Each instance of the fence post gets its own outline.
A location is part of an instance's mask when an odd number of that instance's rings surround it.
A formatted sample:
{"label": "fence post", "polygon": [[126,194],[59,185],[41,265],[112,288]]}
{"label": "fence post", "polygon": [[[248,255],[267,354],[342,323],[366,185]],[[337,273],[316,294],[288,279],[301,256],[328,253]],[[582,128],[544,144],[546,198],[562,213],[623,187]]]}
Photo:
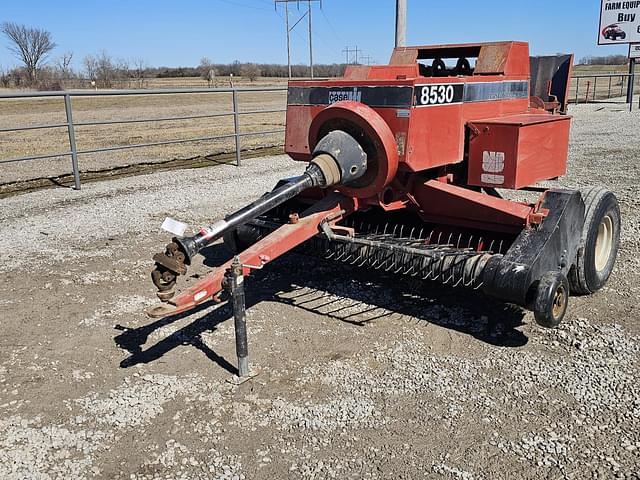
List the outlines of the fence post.
{"label": "fence post", "polygon": [[236,164],[239,168],[241,165],[241,146],[240,137],[238,107],[237,91],[234,87],[232,91],[232,95],[234,118],[233,116],[234,122],[235,143],[236,159]]}
{"label": "fence post", "polygon": [[610,75],[609,77],[608,92],[607,99],[610,99],[611,97],[612,78]]}
{"label": "fence post", "polygon": [[593,98],[593,102],[595,103],[597,99],[596,95],[597,93],[597,82],[598,76],[594,77],[594,81]]}
{"label": "fence post", "polygon": [[579,94],[579,90],[580,78],[578,77],[575,79],[577,80],[576,85],[576,91],[575,104],[578,104],[579,99],[578,94]]}
{"label": "fence post", "polygon": [[635,59],[630,59],[631,65],[630,73],[631,75],[629,81],[629,95],[628,99],[629,105],[629,111],[632,112],[633,110],[633,106],[635,83]]}
{"label": "fence post", "polygon": [[72,167],[74,179],[74,187],[77,191],[81,189],[81,184],[78,164],[77,149],[73,121],[71,101],[70,95],[67,92],[64,96],[64,100],[68,133],[72,162]]}
{"label": "fence post", "polygon": [[589,81],[587,81],[587,84],[585,98],[585,102],[583,103],[589,103],[589,98],[591,82]]}

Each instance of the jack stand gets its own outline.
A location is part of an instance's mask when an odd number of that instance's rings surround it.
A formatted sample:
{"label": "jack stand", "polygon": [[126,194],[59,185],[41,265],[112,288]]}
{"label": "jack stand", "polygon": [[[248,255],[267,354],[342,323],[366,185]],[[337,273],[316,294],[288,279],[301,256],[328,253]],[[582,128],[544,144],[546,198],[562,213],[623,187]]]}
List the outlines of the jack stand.
{"label": "jack stand", "polygon": [[238,362],[238,375],[233,377],[229,382],[239,385],[253,378],[258,373],[252,371],[249,366],[248,353],[248,343],[246,321],[246,316],[243,266],[236,255],[231,266],[225,274],[224,286],[231,296],[231,301],[233,309],[236,347],[236,351]]}

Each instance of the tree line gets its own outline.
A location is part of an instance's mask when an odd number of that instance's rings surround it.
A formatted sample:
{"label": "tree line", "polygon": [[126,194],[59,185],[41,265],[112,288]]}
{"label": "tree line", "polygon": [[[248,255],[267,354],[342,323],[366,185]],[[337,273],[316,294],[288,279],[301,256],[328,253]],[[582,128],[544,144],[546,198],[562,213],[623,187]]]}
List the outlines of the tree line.
{"label": "tree line", "polygon": [[[51,60],[51,54],[57,47],[50,32],[40,28],[36,28],[5,21],[0,27],[0,31],[8,42],[7,47],[16,59],[20,61],[21,66],[5,70],[0,65],[0,87],[27,87],[48,90],[85,87],[110,88],[126,85],[144,87],[147,80],[153,78],[199,77],[207,81],[210,86],[215,85],[218,78],[244,77],[254,82],[258,77],[288,77],[288,69],[287,65],[273,64],[243,63],[236,61],[229,64],[216,63],[207,57],[203,57],[198,66],[176,67],[150,67],[143,58],[117,59],[105,51],[85,56],[81,61],[81,70],[73,67],[74,56],[72,52],[65,52]],[[607,56],[588,56],[581,59],[580,63],[584,65],[621,65],[627,62],[626,55],[609,55]],[[343,75],[346,64],[316,64],[313,71],[317,77],[337,77]],[[297,78],[308,77],[310,68],[305,65],[292,65],[292,76]]]}
{"label": "tree line", "polygon": [[[147,80],[152,78],[199,77],[207,81],[209,85],[214,85],[219,77],[244,77],[254,82],[258,77],[288,77],[288,69],[287,65],[232,62],[228,64],[216,63],[204,56],[198,66],[176,67],[151,67],[143,58],[121,59],[115,58],[104,50],[95,54],[86,55],[80,62],[81,68],[74,68],[74,52],[65,52],[52,59],[51,54],[57,47],[50,32],[40,28],[36,28],[5,21],[0,27],[0,31],[8,42],[7,48],[22,65],[9,69],[0,68],[0,87],[26,87],[47,90],[88,87],[111,88],[124,85],[144,87]],[[314,65],[315,75],[319,77],[334,77],[343,75],[346,66],[342,64]],[[292,65],[292,77],[308,77],[310,68],[305,65]]]}
{"label": "tree line", "polygon": [[607,56],[589,56],[583,57],[580,61],[580,65],[623,65],[628,63],[628,57],[625,55],[609,55]]}

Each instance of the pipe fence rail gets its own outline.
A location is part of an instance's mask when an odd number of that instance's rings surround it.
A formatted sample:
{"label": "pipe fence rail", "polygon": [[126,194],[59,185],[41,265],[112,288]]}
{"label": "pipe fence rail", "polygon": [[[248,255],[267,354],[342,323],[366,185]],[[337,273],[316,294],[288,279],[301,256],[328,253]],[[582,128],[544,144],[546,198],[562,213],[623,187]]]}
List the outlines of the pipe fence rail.
{"label": "pipe fence rail", "polygon": [[[0,133],[66,128],[68,133],[69,150],[61,152],[4,159],[0,159],[0,164],[65,157],[70,157],[75,189],[79,190],[81,186],[80,172],[78,160],[79,155],[158,146],[226,139],[235,139],[235,159],[237,167],[241,165],[242,137],[258,136],[283,133],[285,129],[241,132],[240,116],[249,115],[286,112],[286,108],[276,109],[265,109],[241,111],[239,105],[239,97],[241,93],[286,91],[287,87],[245,87],[243,88],[202,88],[180,89],[126,90],[94,91],[43,92],[28,92],[0,93],[0,100],[50,97],[63,98],[66,122],[4,128],[0,128]],[[73,122],[72,97],[102,97],[125,96],[202,94],[214,94],[216,93],[231,94],[231,110],[202,115],[192,115],[119,120]],[[76,127],[107,125],[117,125],[203,119],[222,117],[233,117],[233,133],[175,140],[166,140],[153,142],[85,149],[78,149],[75,131]]]}
{"label": "pipe fence rail", "polygon": [[629,87],[629,81],[633,86],[634,92],[640,90],[639,79],[640,75],[625,73],[609,73],[607,74],[591,74],[577,75],[572,78],[572,83],[569,97],[574,104],[583,103],[595,102],[599,100],[606,100],[619,97],[626,97]]}
{"label": "pipe fence rail", "polygon": [[[0,164],[65,157],[70,157],[74,182],[74,188],[80,190],[81,184],[78,156],[82,155],[148,147],[227,139],[234,139],[235,161],[237,166],[241,165],[242,138],[284,133],[284,129],[243,132],[241,128],[240,116],[249,115],[286,112],[286,108],[251,110],[241,111],[239,105],[239,94],[254,92],[283,92],[287,90],[287,86],[277,87],[208,88],[150,89],[131,89],[100,91],[84,90],[56,92],[26,92],[0,93],[0,100],[52,97],[63,98],[66,122],[0,128],[0,133],[67,128],[69,150],[60,152],[4,159],[0,159]],[[72,98],[77,97],[97,97],[202,94],[214,94],[217,93],[231,94],[231,110],[207,114],[131,119],[75,122],[73,118],[73,109]],[[134,124],[216,118],[233,116],[233,133],[182,139],[84,149],[78,149],[76,137],[76,127]],[[600,74],[578,75],[572,78],[570,98],[574,103],[585,103],[625,96],[630,81],[637,88],[636,75],[622,73]]]}

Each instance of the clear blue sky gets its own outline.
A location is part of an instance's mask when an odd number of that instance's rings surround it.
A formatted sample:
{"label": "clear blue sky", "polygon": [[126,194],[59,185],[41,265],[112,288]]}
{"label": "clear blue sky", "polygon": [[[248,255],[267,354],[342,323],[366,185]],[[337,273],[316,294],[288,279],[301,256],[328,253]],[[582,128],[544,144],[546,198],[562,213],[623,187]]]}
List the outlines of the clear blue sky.
{"label": "clear blue sky", "polygon": [[[203,55],[225,64],[237,60],[244,62],[286,63],[286,49],[283,5],[276,12],[270,0],[0,0],[0,21],[12,21],[49,30],[58,46],[52,57],[72,50],[77,67],[84,55],[105,50],[116,58],[144,58],[151,66],[196,66]],[[578,59],[589,54],[603,55],[627,52],[626,47],[598,47],[596,43],[600,0],[485,0],[481,1],[409,0],[408,44],[450,43],[501,40],[529,40],[533,54],[573,52]],[[379,63],[387,63],[393,45],[394,31],[395,0],[323,0],[323,9],[314,8],[315,56],[318,63],[343,62],[345,45],[356,46]],[[292,33],[293,63],[308,62],[306,19]],[[18,64],[6,49],[6,39],[0,40],[0,65],[5,67]],[[300,11],[292,4],[290,10],[291,22],[297,20],[304,10],[302,1]]]}

